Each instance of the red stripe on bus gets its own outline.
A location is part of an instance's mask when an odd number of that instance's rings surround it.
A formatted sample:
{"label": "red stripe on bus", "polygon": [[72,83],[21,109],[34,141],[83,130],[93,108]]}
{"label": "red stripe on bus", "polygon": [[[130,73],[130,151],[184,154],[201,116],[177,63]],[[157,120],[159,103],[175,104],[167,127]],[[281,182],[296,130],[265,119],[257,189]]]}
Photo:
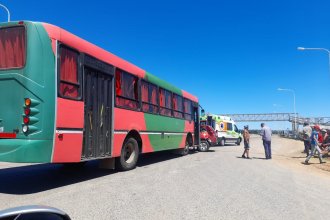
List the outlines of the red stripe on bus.
{"label": "red stripe on bus", "polygon": [[65,30],[51,24],[43,23],[43,25],[47,32],[50,38],[58,40],[63,43],[78,50],[78,51],[86,53],[94,57],[117,67],[142,78],[144,78],[145,74],[145,70],[142,69],[128,62],[109,52],[87,41],[82,39],[77,36],[72,34]]}
{"label": "red stripe on bus", "polygon": [[60,133],[56,133],[55,140],[55,145],[54,149],[52,162],[54,163],[67,162],[77,162],[81,161],[82,148],[83,140],[83,134],[70,133],[66,133],[62,134],[59,132]]}
{"label": "red stripe on bus", "polygon": [[83,128],[84,122],[84,103],[80,101],[75,101],[61,98],[57,98],[57,116],[56,127],[63,128]]}
{"label": "red stripe on bus", "polygon": [[131,131],[129,130],[143,131],[147,130],[145,122],[144,113],[135,111],[122,109],[118,108],[114,108],[114,130],[126,130]]}
{"label": "red stripe on bus", "polygon": [[195,102],[198,102],[198,98],[195,96],[194,96],[191,94],[183,90],[182,91],[183,97],[187,98]]}
{"label": "red stripe on bus", "polygon": [[126,137],[126,134],[114,134],[113,147],[112,157],[119,157],[121,155],[121,151],[123,143]]}
{"label": "red stripe on bus", "polygon": [[16,133],[0,133],[0,138],[5,139],[11,139],[16,138]]}
{"label": "red stripe on bus", "polygon": [[190,120],[192,121],[187,121],[186,119],[185,124],[184,132],[188,133],[189,132],[194,133],[194,121]]}
{"label": "red stripe on bus", "polygon": [[179,147],[182,148],[184,148],[186,144],[186,142],[187,134],[183,135],[183,136]]}
{"label": "red stripe on bus", "polygon": [[154,150],[151,144],[148,134],[143,134],[142,136],[141,134],[142,144],[142,153],[147,153],[154,152]]}
{"label": "red stripe on bus", "polygon": [[[127,134],[114,134],[114,145],[113,150],[112,157],[118,157],[120,156],[122,147],[124,143],[125,137],[126,139]],[[147,153],[154,152],[154,150],[152,147],[148,134],[140,134],[142,141],[142,152],[140,153]]]}

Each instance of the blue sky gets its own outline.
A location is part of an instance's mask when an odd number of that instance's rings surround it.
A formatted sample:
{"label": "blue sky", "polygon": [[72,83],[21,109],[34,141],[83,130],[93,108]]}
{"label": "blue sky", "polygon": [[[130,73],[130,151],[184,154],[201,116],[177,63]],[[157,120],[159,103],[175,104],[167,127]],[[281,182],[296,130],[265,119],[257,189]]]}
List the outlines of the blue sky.
{"label": "blue sky", "polygon": [[[249,0],[214,1],[162,0],[154,1],[150,0],[92,1],[65,1],[59,0],[55,2],[41,1],[0,0],[0,2],[10,8],[12,20],[27,20],[48,22],[61,27],[129,61],[142,68],[199,97],[200,103],[209,113],[258,113],[293,112],[293,97],[291,93],[277,91],[278,87],[294,89],[296,94],[296,109],[301,116],[330,116],[327,94],[330,80],[329,59],[327,53],[320,51],[297,51],[297,46],[330,48],[330,1],[326,0],[270,0],[266,1]],[[0,21],[6,21],[6,12],[0,9]]]}

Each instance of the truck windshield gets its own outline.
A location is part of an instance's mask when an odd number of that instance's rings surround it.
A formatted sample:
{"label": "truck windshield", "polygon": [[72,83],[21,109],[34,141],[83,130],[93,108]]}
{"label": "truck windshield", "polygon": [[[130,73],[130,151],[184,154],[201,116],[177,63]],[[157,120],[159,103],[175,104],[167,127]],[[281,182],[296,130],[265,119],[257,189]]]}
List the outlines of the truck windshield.
{"label": "truck windshield", "polygon": [[16,27],[12,27],[0,28],[0,69],[22,68],[25,64],[26,56],[26,40],[25,27],[23,26]]}

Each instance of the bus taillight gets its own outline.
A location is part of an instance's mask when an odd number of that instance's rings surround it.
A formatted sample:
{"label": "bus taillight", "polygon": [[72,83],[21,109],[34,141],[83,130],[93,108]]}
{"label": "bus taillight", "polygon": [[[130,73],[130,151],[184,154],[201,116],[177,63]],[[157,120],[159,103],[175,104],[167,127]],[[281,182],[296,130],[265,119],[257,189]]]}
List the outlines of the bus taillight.
{"label": "bus taillight", "polygon": [[31,111],[31,109],[29,108],[25,108],[24,111],[25,115],[28,116],[30,115]]}
{"label": "bus taillight", "polygon": [[25,134],[26,133],[29,131],[29,127],[27,125],[23,125],[22,130]]}
{"label": "bus taillight", "polygon": [[40,103],[39,101],[29,98],[24,98],[24,110],[23,119],[22,130],[25,135],[27,135],[38,130],[39,129],[35,126],[34,125],[40,120],[36,116],[39,112],[38,108],[37,107]]}
{"label": "bus taillight", "polygon": [[27,98],[25,100],[25,105],[26,107],[30,107],[31,105],[31,99]]}
{"label": "bus taillight", "polygon": [[29,117],[25,116],[23,118],[23,122],[24,124],[28,124],[30,121]]}

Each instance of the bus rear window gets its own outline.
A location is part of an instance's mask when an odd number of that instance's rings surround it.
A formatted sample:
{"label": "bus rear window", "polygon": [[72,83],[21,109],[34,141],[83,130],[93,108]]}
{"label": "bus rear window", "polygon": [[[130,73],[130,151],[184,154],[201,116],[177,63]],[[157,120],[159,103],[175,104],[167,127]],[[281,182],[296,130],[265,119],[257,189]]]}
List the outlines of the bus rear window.
{"label": "bus rear window", "polygon": [[78,74],[78,53],[64,46],[60,46],[60,79],[59,94],[61,97],[73,99],[79,99],[80,95],[80,86]]}
{"label": "bus rear window", "polygon": [[19,27],[14,27],[0,28],[0,69],[20,68],[24,67],[26,58],[26,38],[25,29],[24,25]]}

